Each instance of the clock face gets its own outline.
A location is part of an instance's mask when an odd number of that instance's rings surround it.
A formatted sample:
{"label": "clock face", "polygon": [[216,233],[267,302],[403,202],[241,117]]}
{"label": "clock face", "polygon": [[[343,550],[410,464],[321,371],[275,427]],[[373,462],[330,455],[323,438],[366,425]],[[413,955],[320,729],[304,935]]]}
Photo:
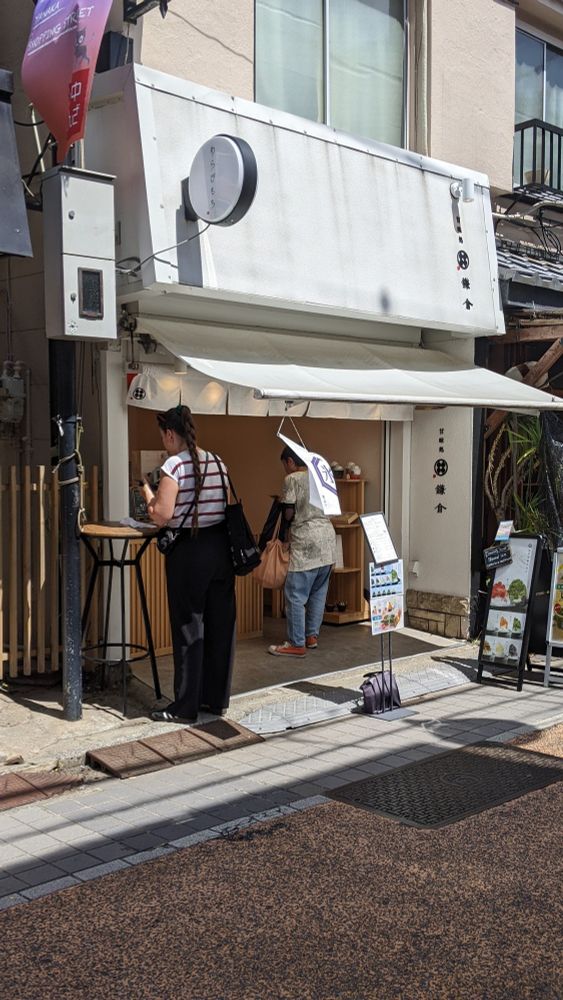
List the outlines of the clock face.
{"label": "clock face", "polygon": [[[189,176],[189,198],[193,211],[197,217],[212,224],[230,224],[238,220],[250,204],[240,205],[247,200],[244,196],[252,166],[247,150],[254,161],[252,152],[245,142],[223,135],[216,135],[202,146],[196,155]],[[253,197],[257,180],[254,175],[254,184]]]}

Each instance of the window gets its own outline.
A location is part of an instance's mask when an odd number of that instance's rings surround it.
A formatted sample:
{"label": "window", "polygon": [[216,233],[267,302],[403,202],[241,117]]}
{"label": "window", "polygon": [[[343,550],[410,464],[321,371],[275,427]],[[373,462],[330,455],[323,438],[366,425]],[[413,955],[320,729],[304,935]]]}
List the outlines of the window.
{"label": "window", "polygon": [[524,31],[516,30],[516,123],[535,118],[563,129],[563,52]]}
{"label": "window", "polygon": [[405,128],[405,0],[256,0],[256,46],[255,69],[257,101],[362,136],[376,139],[399,146],[403,144]]}

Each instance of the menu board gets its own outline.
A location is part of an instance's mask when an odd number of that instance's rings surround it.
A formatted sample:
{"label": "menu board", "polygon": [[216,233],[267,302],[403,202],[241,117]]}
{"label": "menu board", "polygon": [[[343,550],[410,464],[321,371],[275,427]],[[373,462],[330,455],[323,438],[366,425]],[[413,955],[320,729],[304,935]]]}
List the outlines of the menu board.
{"label": "menu board", "polygon": [[384,634],[404,627],[404,593],[403,560],[398,560],[392,563],[388,563],[383,566],[372,562],[369,567],[370,581],[370,616],[372,635]]}
{"label": "menu board", "polygon": [[375,563],[380,565],[392,562],[397,562],[398,557],[391,538],[383,513],[379,512],[360,515],[360,519],[367,541],[372,552]]}
{"label": "menu board", "polygon": [[554,554],[552,578],[547,625],[547,644],[558,646],[563,646],[563,549],[557,549]]}
{"label": "menu board", "polygon": [[531,623],[530,611],[536,585],[538,544],[538,538],[533,536],[512,536],[510,543],[512,562],[495,570],[491,579],[485,629],[481,640],[478,675],[480,681],[484,664],[504,665],[519,668],[519,690],[521,686],[524,666],[527,655]]}

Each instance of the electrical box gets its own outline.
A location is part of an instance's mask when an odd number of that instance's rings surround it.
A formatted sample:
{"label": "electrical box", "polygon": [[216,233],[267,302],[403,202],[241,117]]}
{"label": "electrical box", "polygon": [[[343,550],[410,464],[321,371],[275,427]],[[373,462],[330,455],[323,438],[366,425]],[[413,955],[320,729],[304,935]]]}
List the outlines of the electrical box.
{"label": "electrical box", "polygon": [[46,173],[43,182],[43,206],[46,329],[48,338],[99,339],[117,339],[115,264],[115,221],[113,177],[71,167],[62,166]]}

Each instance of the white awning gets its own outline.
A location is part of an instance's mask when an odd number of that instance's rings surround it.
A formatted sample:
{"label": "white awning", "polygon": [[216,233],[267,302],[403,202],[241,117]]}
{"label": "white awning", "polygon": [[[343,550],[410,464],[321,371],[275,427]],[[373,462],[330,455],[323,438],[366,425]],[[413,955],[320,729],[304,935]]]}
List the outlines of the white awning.
{"label": "white awning", "polygon": [[139,326],[153,336],[173,354],[215,381],[251,388],[256,398],[285,401],[330,401],[348,404],[397,404],[483,407],[507,410],[563,410],[563,400],[488,370],[452,358],[442,351],[410,346],[381,344],[248,330],[211,327],[144,315],[139,317]]}

